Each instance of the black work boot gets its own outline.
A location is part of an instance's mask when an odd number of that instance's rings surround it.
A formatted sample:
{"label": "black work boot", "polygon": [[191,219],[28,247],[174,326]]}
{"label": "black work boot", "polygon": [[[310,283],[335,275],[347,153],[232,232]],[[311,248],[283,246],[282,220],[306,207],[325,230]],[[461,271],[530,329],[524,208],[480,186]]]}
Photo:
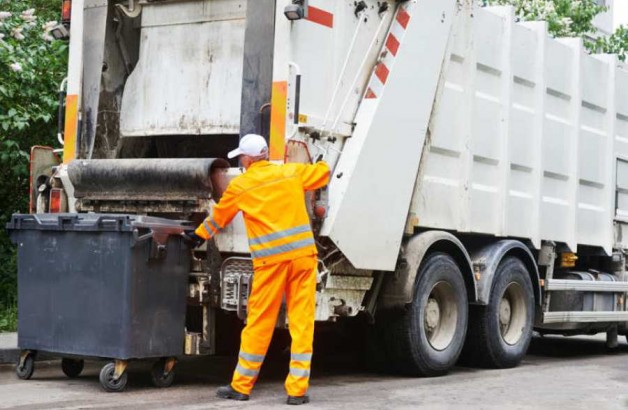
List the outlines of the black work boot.
{"label": "black work boot", "polygon": [[229,385],[218,388],[217,393],[217,397],[225,399],[229,399],[239,401],[249,401],[249,395],[240,393],[235,390]]}
{"label": "black work boot", "polygon": [[308,394],[303,396],[288,396],[287,400],[287,404],[290,405],[300,405],[309,403],[309,398]]}

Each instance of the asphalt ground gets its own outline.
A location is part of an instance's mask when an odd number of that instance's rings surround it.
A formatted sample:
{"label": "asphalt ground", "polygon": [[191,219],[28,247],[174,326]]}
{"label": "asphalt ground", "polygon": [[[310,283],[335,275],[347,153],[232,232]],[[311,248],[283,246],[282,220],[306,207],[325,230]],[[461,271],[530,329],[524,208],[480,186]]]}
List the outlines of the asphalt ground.
{"label": "asphalt ground", "polygon": [[[411,378],[368,372],[364,367],[360,349],[349,346],[345,349],[321,348],[315,353],[310,392],[312,402],[305,408],[407,409],[628,409],[628,346],[622,336],[619,348],[610,351],[605,347],[604,337],[534,337],[528,353],[521,365],[515,369],[493,370],[457,367],[448,375],[440,378]],[[88,361],[80,379],[69,379],[63,375],[58,361],[37,362],[33,378],[28,381],[17,380],[12,365],[0,365],[0,408],[37,409],[121,408],[144,409],[178,408],[189,409],[242,408],[266,409],[284,407],[285,397],[283,382],[288,365],[288,353],[279,349],[280,353],[273,356],[265,363],[258,382],[249,402],[232,402],[215,398],[216,388],[227,383],[236,360],[235,355],[184,359],[177,363],[175,385],[166,389],[157,389],[151,385],[149,373],[151,362],[135,362],[130,365],[127,389],[122,393],[104,393],[100,386],[97,376],[104,362]]]}

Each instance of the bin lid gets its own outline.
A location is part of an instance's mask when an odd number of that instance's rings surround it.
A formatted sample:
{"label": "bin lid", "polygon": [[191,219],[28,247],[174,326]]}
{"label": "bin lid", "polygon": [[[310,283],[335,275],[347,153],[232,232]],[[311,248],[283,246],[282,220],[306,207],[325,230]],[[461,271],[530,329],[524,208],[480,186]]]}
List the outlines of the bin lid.
{"label": "bin lid", "polygon": [[14,214],[6,226],[7,231],[24,230],[40,230],[105,232],[109,231],[122,232],[131,232],[138,228],[144,228],[161,231],[165,233],[176,234],[180,233],[184,230],[192,228],[191,222],[139,215],[119,214],[73,213],[49,214]]}

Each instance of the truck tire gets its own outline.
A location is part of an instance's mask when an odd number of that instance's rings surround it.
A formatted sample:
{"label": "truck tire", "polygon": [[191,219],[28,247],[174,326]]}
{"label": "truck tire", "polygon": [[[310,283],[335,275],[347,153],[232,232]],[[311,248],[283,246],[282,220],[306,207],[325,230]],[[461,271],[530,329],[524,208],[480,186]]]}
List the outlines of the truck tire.
{"label": "truck tire", "polygon": [[523,358],[528,348],[532,336],[534,312],[534,294],[529,273],[524,265],[518,258],[508,257],[501,261],[497,269],[487,306],[472,306],[470,312],[470,325],[463,355],[469,364],[490,368],[509,368],[517,366]]}
{"label": "truck tire", "polygon": [[401,315],[397,315],[389,321],[389,329],[385,334],[388,353],[394,370],[407,375],[432,377],[446,374],[455,364],[462,350],[467,328],[468,314],[468,304],[465,284],[460,269],[452,257],[443,253],[434,253],[427,256],[422,263],[415,283],[413,301]]}

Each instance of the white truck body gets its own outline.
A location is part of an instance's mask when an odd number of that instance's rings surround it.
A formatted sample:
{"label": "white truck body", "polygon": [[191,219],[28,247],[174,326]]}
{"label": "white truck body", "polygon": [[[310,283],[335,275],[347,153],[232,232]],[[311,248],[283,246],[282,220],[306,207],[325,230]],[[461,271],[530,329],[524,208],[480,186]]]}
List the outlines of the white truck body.
{"label": "white truck body", "polygon": [[[611,55],[587,55],[580,39],[552,39],[544,22],[517,22],[511,7],[481,7],[473,0],[340,1],[336,0],[145,0],[115,3],[98,0],[75,0],[77,23],[71,34],[69,93],[66,120],[65,162],[74,158],[74,143],[80,135],[79,157],[56,174],[73,210],[175,215],[200,222],[220,196],[221,177],[232,178],[242,172],[233,162],[228,169],[223,160],[188,162],[200,182],[209,163],[209,182],[188,195],[139,197],[132,179],[178,185],[189,180],[175,160],[190,157],[224,157],[244,133],[257,132],[268,138],[272,162],[327,160],[333,171],[328,188],[307,197],[318,211],[311,214],[320,258],[316,320],[333,321],[339,317],[384,312],[384,333],[395,339],[387,348],[396,362],[414,374],[437,375],[454,365],[465,343],[501,353],[486,360],[493,367],[515,366],[525,353],[533,330],[570,334],[608,332],[610,342],[628,331],[626,263],[628,208],[628,68]],[[203,306],[202,332],[188,332],[189,353],[200,354],[202,343],[213,348],[213,311],[234,311],[244,319],[253,270],[242,216],[237,217],[200,256],[190,280],[190,297]],[[123,183],[110,183],[121,157],[137,160],[125,163]],[[116,150],[93,149],[98,142]]]}
{"label": "white truck body", "polygon": [[[274,81],[286,80],[290,89],[294,75],[288,63],[294,63],[301,69],[300,130],[317,130],[340,137],[332,148],[309,145],[313,158],[323,152],[333,161],[339,160],[329,190],[330,207],[321,234],[330,237],[357,269],[394,270],[404,233],[419,227],[524,239],[539,250],[542,240],[564,243],[575,252],[578,245],[599,247],[610,255],[615,244],[614,218],[622,212],[621,174],[628,171],[625,160],[628,107],[628,70],[613,56],[589,56],[578,39],[551,39],[543,22],[517,23],[511,7],[482,8],[471,2],[409,2],[403,5],[412,16],[406,29],[400,29],[390,12],[382,17],[372,8],[365,24],[357,28],[350,4],[326,0],[310,1],[309,5],[329,11],[336,20],[333,28],[311,23],[297,24],[283,20],[281,5],[278,9]],[[389,63],[386,85],[380,84],[375,71],[387,52],[385,41],[392,32],[399,37],[398,55]],[[292,122],[289,97],[285,129],[286,139],[305,139]],[[364,98],[371,83],[382,93],[375,98]],[[247,252],[245,240],[229,249]],[[283,43],[314,45],[301,47],[277,47]],[[354,29],[360,34],[350,49]],[[352,133],[341,129],[353,125]],[[365,73],[373,72],[371,81]]]}
{"label": "white truck body", "polygon": [[[388,82],[381,98],[393,94],[390,103],[381,103],[392,111],[385,114],[385,128],[377,128],[377,142],[354,148],[364,122],[363,111],[374,118],[366,99],[357,114],[355,133],[347,142],[336,173],[357,162],[353,151],[362,159],[369,147],[382,156],[370,156],[349,189],[335,180],[330,184],[331,216],[322,232],[329,235],[357,267],[394,270],[398,254],[387,250],[398,248],[407,222],[409,227],[428,228],[526,239],[538,250],[542,240],[566,243],[575,253],[578,245],[600,247],[610,254],[615,243],[613,226],[616,212],[621,216],[624,193],[620,186],[626,170],[625,156],[628,125],[628,70],[613,56],[590,56],[584,51],[580,39],[549,39],[544,23],[515,23],[512,8],[474,8],[459,10],[450,35],[443,68],[429,64],[440,62],[439,33],[419,20],[425,13],[410,21],[408,31],[426,29],[415,38],[405,37],[400,46],[399,57],[403,56],[405,46],[419,53],[391,69],[389,81],[396,79],[397,70],[410,69],[411,77],[398,76],[405,86],[396,89]],[[428,85],[436,86],[439,82],[428,74],[438,71],[444,85],[434,101],[418,101],[418,95],[431,96]],[[403,211],[409,204],[403,188],[409,186],[405,177],[416,178],[416,182],[408,219]],[[403,122],[423,116],[430,113],[429,128]],[[364,198],[374,194],[381,206],[363,203]],[[402,145],[390,146],[395,137],[403,139]],[[368,237],[369,241],[350,241],[350,237]],[[420,41],[431,33],[424,47]],[[437,7],[446,10],[445,1]],[[421,157],[417,178],[415,169]],[[334,217],[345,209],[339,220]]]}
{"label": "white truck body", "polygon": [[566,243],[575,252],[579,244],[600,247],[610,254],[615,244],[613,223],[625,200],[620,185],[625,178],[628,129],[628,70],[613,56],[590,56],[584,52],[580,39],[548,39],[544,23],[516,23],[511,9],[475,9],[473,19],[463,18],[454,34],[445,75],[446,82],[442,96],[436,103],[431,135],[422,164],[411,211],[419,220],[419,226],[526,239],[539,249],[542,239]]}

